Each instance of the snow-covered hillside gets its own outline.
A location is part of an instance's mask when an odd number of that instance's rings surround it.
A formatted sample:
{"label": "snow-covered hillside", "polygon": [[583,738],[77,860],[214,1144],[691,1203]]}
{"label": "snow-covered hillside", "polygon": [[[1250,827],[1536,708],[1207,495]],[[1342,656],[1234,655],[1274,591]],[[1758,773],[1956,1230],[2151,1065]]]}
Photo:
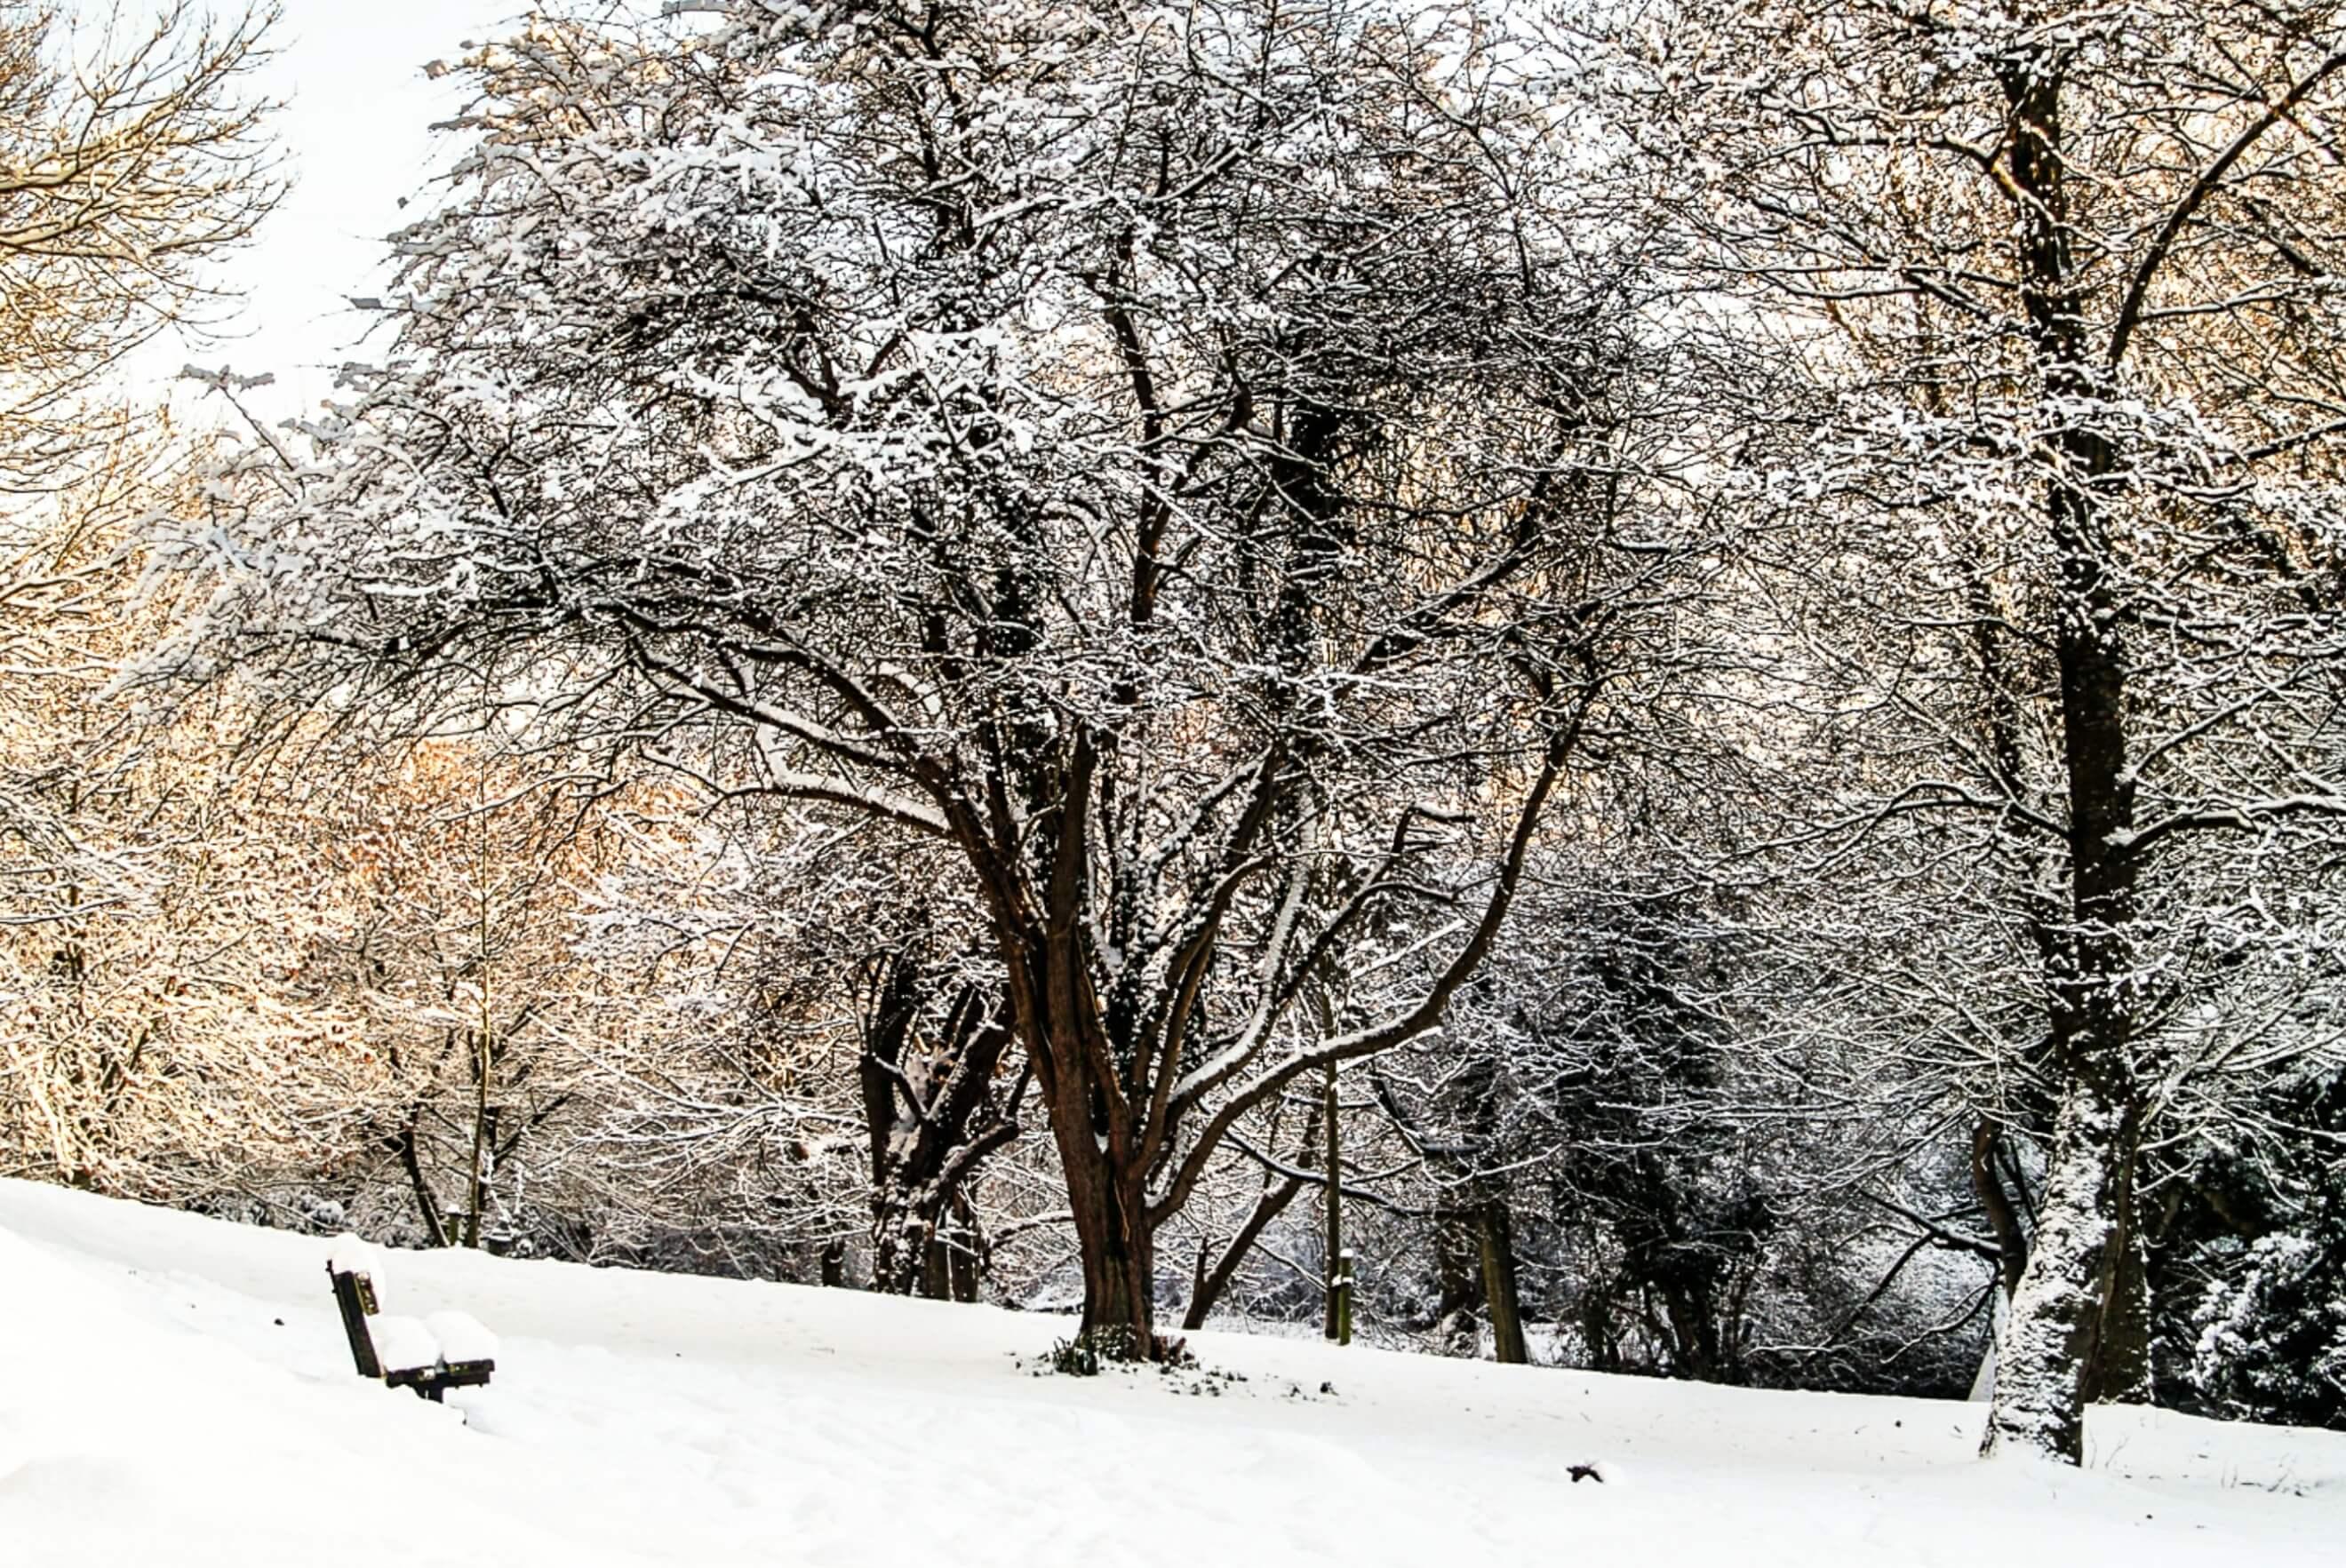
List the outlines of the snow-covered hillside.
{"label": "snow-covered hillside", "polygon": [[[452,1253],[393,1255],[383,1292],[387,1311],[471,1310],[503,1338],[496,1381],[440,1408],[354,1378],[324,1276],[327,1243],[23,1184],[0,1183],[0,1563],[44,1568],[351,1563],[403,1565],[1083,1564],[1240,1568],[1247,1563],[1960,1564],[1972,1568],[2175,1563],[2335,1564],[2346,1537],[2346,1435],[2211,1424],[2151,1411],[2097,1412],[2086,1473],[1974,1461],[1978,1406],[1728,1390],[1209,1334],[1192,1339],[1209,1375],[1033,1376],[1030,1362],[1069,1328],[1066,1319],[777,1286],[612,1272]],[[1604,1482],[1572,1483],[1567,1465],[1599,1464]]]}

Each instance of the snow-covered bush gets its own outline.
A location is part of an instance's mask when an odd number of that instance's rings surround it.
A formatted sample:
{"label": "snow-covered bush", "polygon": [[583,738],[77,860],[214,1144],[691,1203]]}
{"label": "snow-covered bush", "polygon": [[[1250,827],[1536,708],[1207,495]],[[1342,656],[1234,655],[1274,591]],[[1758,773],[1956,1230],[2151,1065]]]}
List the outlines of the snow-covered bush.
{"label": "snow-covered bush", "polygon": [[2239,1279],[2211,1287],[2196,1314],[2198,1329],[2191,1373],[2204,1397],[2223,1411],[2247,1419],[2346,1428],[2346,1217],[2332,1207],[2301,1231],[2267,1236],[2247,1245]]}

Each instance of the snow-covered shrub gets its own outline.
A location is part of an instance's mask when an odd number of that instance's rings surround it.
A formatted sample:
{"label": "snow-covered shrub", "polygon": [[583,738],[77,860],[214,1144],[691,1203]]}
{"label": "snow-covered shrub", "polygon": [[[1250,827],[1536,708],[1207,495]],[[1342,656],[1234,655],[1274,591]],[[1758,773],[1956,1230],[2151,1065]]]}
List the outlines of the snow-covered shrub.
{"label": "snow-covered shrub", "polygon": [[2239,1278],[2211,1286],[2198,1308],[2192,1376],[2200,1392],[2218,1410],[2251,1420],[2346,1428],[2346,1218],[2333,1207],[2304,1229],[2265,1236],[2249,1244]]}

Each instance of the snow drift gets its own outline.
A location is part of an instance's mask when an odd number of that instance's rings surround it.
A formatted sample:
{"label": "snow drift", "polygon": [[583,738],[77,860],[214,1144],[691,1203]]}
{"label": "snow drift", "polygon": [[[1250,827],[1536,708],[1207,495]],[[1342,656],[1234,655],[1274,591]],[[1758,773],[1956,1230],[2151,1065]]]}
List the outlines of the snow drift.
{"label": "snow drift", "polygon": [[[332,1562],[357,1538],[370,1568],[430,1564],[1009,1564],[1489,1563],[1993,1564],[2333,1563],[2346,1530],[2346,1434],[2214,1424],[2150,1410],[2096,1411],[2086,1471],[1974,1460],[1982,1410],[1974,1405],[1722,1390],[1213,1334],[1193,1336],[1202,1369],[1074,1379],[1034,1374],[1066,1319],[757,1283],[623,1273],[455,1253],[398,1254],[384,1290],[386,1311],[471,1314],[499,1339],[496,1381],[438,1407],[354,1377],[322,1266],[333,1244],[19,1183],[0,1183],[0,1563],[63,1568],[134,1563],[259,1568]],[[1596,1463],[1604,1481],[1574,1484],[1569,1466]]]}

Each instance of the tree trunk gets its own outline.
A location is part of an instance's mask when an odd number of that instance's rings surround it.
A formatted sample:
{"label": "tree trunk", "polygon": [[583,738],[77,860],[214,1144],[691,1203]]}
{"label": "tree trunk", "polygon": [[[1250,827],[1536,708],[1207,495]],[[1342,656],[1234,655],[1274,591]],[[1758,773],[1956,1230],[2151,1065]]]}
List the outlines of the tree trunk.
{"label": "tree trunk", "polygon": [[398,1151],[429,1240],[430,1247],[443,1247],[451,1245],[449,1228],[422,1168],[417,1123],[422,1110],[413,1108],[397,1141]]}
{"label": "tree trunk", "polygon": [[1326,1175],[1325,1207],[1323,1336],[1331,1341],[1344,1338],[1339,1281],[1346,1272],[1343,1258],[1341,1143],[1336,1069],[1331,1065],[1326,1072],[1323,1085],[1322,1121],[1325,1141],[1324,1170]]}
{"label": "tree trunk", "polygon": [[1511,1217],[1504,1196],[1486,1199],[1479,1210],[1479,1229],[1483,1276],[1494,1335],[1495,1359],[1505,1364],[1527,1364],[1529,1358],[1521,1318],[1516,1268],[1512,1247]]}
{"label": "tree trunk", "polygon": [[947,1246],[941,1232],[933,1230],[921,1251],[920,1295],[927,1299],[943,1301],[951,1299],[951,1281]]}
{"label": "tree trunk", "polygon": [[949,1210],[954,1222],[953,1243],[948,1249],[947,1265],[952,1300],[965,1304],[977,1302],[984,1243],[979,1228],[976,1213],[966,1194],[956,1189]]}
{"label": "tree trunk", "polygon": [[915,1212],[907,1203],[903,1189],[892,1181],[875,1191],[872,1238],[872,1289],[896,1295],[935,1294],[928,1288],[932,1252],[937,1251],[933,1217]]}
{"label": "tree trunk", "polygon": [[1123,1359],[1148,1359],[1159,1353],[1154,1332],[1153,1239],[1147,1227],[1138,1193],[1117,1193],[1112,1184],[1096,1184],[1094,1196],[1075,1206],[1086,1291],[1080,1328],[1104,1356]]}
{"label": "tree trunk", "polygon": [[884,1293],[910,1295],[923,1279],[933,1217],[914,1213],[911,1203],[918,1175],[907,1169],[917,1136],[907,1138],[897,1100],[914,1013],[919,1002],[919,966],[903,952],[882,957],[872,997],[862,1021],[863,1049],[858,1066],[870,1150],[872,1217],[872,1288]]}
{"label": "tree trunk", "polygon": [[1438,1295],[1435,1311],[1435,1330],[1443,1354],[1473,1356],[1478,1339],[1474,1314],[1484,1298],[1476,1221],[1471,1211],[1446,1208],[1436,1215],[1433,1230]]}
{"label": "tree trunk", "polygon": [[2076,1463],[2082,1461],[2086,1381],[2116,1249],[2111,1247],[2118,1173],[2110,1152],[2117,1146],[2127,1108],[2103,1074],[2082,1072],[2072,1078],[2059,1111],[2040,1221],[2001,1347],[1985,1446],[1990,1454],[2012,1448]]}
{"label": "tree trunk", "polygon": [[1971,1149],[1970,1170],[1973,1187],[1998,1245],[1997,1276],[2006,1300],[2017,1290],[2027,1257],[2026,1237],[2010,1193],[2005,1188],[1994,1159],[2002,1132],[1994,1121],[1983,1116],[1974,1125]]}
{"label": "tree trunk", "polygon": [[1059,1149],[1081,1260],[1085,1293],[1080,1331],[1105,1359],[1153,1359],[1161,1349],[1154,1335],[1154,1239],[1147,1219],[1143,1174],[1119,1171],[1086,1121],[1072,1127],[1062,1105],[1052,1105],[1054,1141]]}
{"label": "tree trunk", "polygon": [[2095,487],[2116,468],[2116,453],[2086,412],[2110,396],[2087,342],[2066,199],[2061,116],[2062,61],[2053,47],[2029,49],[2003,66],[2013,126],[2006,162],[2014,204],[2019,277],[2047,414],[2045,514],[2058,577],[2054,642],[2062,710],[2071,905],[2063,947],[2049,967],[2054,1071],[2061,1089],[2045,1199],[2000,1355],[1984,1452],[2016,1451],[2081,1463],[2087,1376],[2116,1257],[2117,1217],[2129,1177],[2127,1145],[2137,1103],[2131,1078],[2133,1032],[2132,926],[2136,918],[2135,784],[2127,756],[2127,658],[2110,543]]}
{"label": "tree trunk", "polygon": [[1614,1326],[1617,1286],[1591,1283],[1584,1286],[1578,1306],[1581,1329],[1591,1371],[1617,1372],[1623,1367],[1618,1338]]}
{"label": "tree trunk", "polygon": [[2084,1397],[2087,1403],[2149,1404],[2153,1399],[2151,1329],[2146,1227],[2142,1224],[2136,1194],[2140,1135],[2139,1106],[2128,1105],[2122,1128],[2115,1178],[2114,1225],[2105,1272],[2106,1289],[2098,1316],[2094,1352],[2088,1369]]}
{"label": "tree trunk", "polygon": [[919,1293],[933,1299],[974,1298],[974,1217],[964,1189],[982,1158],[1017,1132],[1016,1111],[1026,1080],[1023,1073],[997,1111],[988,1094],[1011,1035],[994,1014],[990,997],[964,985],[942,1021],[942,1044],[914,1051],[914,1021],[929,978],[908,955],[883,956],[865,1010],[860,1073],[871,1164],[874,1289],[895,1294]]}
{"label": "tree trunk", "polygon": [[1690,1380],[1713,1382],[1720,1380],[1719,1339],[1708,1291],[1676,1280],[1658,1284],[1673,1343],[1673,1372]]}

